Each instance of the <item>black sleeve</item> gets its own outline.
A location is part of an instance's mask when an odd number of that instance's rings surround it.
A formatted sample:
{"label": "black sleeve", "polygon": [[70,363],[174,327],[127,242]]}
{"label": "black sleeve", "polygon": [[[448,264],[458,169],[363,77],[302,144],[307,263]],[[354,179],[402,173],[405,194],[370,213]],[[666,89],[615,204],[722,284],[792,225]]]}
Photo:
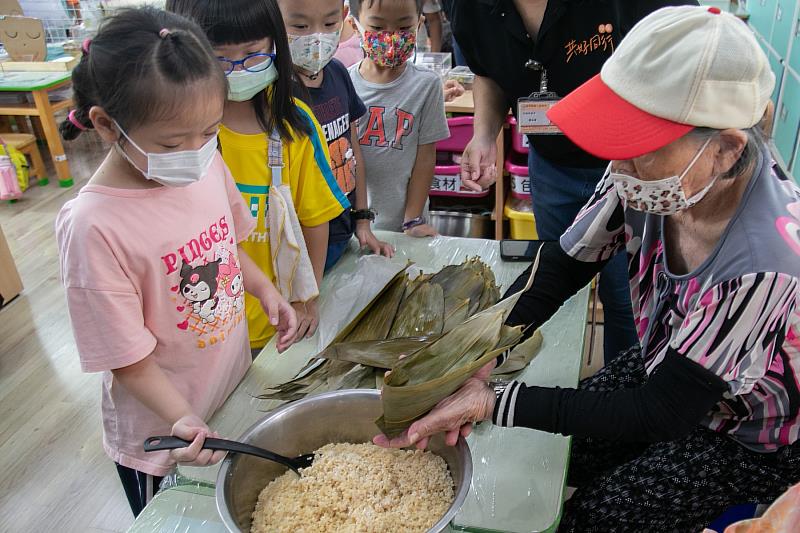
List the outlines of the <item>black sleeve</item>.
{"label": "black sleeve", "polygon": [[693,6],[699,5],[698,0],[625,0],[618,3],[619,14],[622,18],[622,25],[621,32],[624,37],[636,23],[653,12],[665,7],[686,5]]}
{"label": "black sleeve", "polygon": [[727,388],[726,383],[717,375],[670,349],[661,363],[643,386],[607,392],[557,388],[529,387],[513,381],[496,403],[493,420],[496,425],[524,427],[566,435],[601,438],[612,441],[658,442],[676,439],[689,434],[721,399]]}
{"label": "black sleeve", "polygon": [[[511,326],[521,325],[526,326],[526,338],[551,317],[561,306],[564,302],[588,284],[596,274],[602,270],[607,261],[593,263],[580,261],[565,253],[557,241],[547,241],[542,244],[539,264],[532,287],[522,295],[505,323]],[[524,288],[530,275],[532,265],[516,279],[506,293],[504,299]]]}

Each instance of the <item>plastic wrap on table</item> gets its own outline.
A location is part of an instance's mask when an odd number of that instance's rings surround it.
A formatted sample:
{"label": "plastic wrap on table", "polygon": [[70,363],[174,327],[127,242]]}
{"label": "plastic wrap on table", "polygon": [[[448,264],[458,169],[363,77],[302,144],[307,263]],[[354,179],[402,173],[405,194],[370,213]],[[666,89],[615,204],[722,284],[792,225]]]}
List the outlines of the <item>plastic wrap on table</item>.
{"label": "plastic wrap on table", "polygon": [[[508,263],[501,260],[498,241],[444,237],[418,239],[397,233],[377,231],[376,236],[397,248],[393,259],[362,253],[353,239],[343,257],[323,279],[320,300],[320,326],[316,335],[292,346],[282,354],[277,354],[273,340],[263,349],[236,390],[209,421],[210,427],[224,436],[236,438],[268,412],[283,403],[276,400],[262,400],[258,398],[270,386],[288,381],[296,376],[310,360],[331,342],[341,328],[348,324],[370,301],[397,272],[413,263],[408,270],[410,276],[415,276],[421,271],[433,273],[450,264],[459,264],[469,257],[478,256],[493,269],[501,292],[511,284],[527,265],[523,263]],[[190,478],[214,482],[218,468],[206,468],[179,466],[179,471]]]}
{"label": "plastic wrap on table", "polygon": [[[503,292],[528,265],[501,261],[498,241],[454,238],[414,239],[400,234],[376,232],[377,237],[397,247],[397,255],[392,260],[371,256],[362,256],[353,241],[349,250],[323,281],[320,308],[323,325],[317,337],[301,342],[279,356],[271,344],[260,354],[237,389],[208,423],[224,436],[236,437],[282,402],[258,400],[257,396],[268,386],[288,381],[335,336],[335,332],[359,312],[386,281],[410,261],[423,272],[435,272],[447,265],[462,263],[467,257],[478,256],[492,268]],[[569,438],[525,429],[496,427],[483,423],[468,440],[473,456],[474,471],[472,488],[465,504],[454,520],[455,530],[488,530],[518,532],[554,530],[562,503],[569,444]],[[566,303],[542,329],[544,340],[540,352],[516,378],[526,383],[544,386],[574,387],[578,380],[589,292],[585,289]],[[216,513],[213,495],[203,496],[181,492],[182,488],[173,488],[158,496],[165,509],[156,518],[166,520],[164,513],[172,513],[171,526],[163,531],[225,531],[208,516]],[[208,487],[216,481],[218,466],[203,468],[178,466],[181,476],[200,482],[198,487]],[[152,527],[143,527],[134,531],[162,531]],[[143,515],[142,520],[153,520],[153,515]],[[190,524],[178,530],[176,524]],[[178,507],[185,499],[185,508]]]}

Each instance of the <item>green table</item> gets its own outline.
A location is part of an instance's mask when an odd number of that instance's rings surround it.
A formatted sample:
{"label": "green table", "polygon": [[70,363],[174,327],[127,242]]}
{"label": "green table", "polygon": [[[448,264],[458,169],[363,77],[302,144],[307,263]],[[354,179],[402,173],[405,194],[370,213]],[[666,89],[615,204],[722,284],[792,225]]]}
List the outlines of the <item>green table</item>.
{"label": "green table", "polygon": [[[480,425],[468,440],[473,455],[474,471],[470,495],[451,526],[458,531],[504,531],[518,533],[554,530],[557,525],[563,499],[570,440],[564,437],[525,429],[498,428],[486,423]],[[369,289],[358,290],[353,273],[358,268],[370,270],[375,277],[389,278],[410,259],[426,271],[435,271],[447,264],[459,263],[469,256],[479,256],[492,267],[499,283],[506,287],[519,275],[526,264],[501,262],[498,241],[441,237],[422,240],[391,233],[378,232],[378,237],[394,244],[399,250],[388,269],[387,261],[373,257],[359,258],[350,250],[322,283],[321,320],[345,322],[373,296]],[[281,403],[256,399],[267,386],[290,379],[317,351],[319,340],[310,338],[279,356],[269,344],[255,361],[242,382],[208,424],[223,435],[235,437]],[[225,531],[215,510],[212,488],[219,467],[178,467],[182,486],[165,491],[154,499],[129,531]],[[541,352],[519,378],[529,384],[569,387],[577,385],[583,348],[588,298],[587,287],[566,303],[543,328],[544,342]],[[353,308],[343,309],[345,298],[354,300]]]}
{"label": "green table", "polygon": [[0,116],[32,116],[39,117],[44,135],[56,169],[60,186],[69,188],[73,183],[67,159],[61,140],[54,114],[59,111],[71,108],[74,104],[71,98],[56,102],[50,102],[49,91],[67,86],[71,83],[71,72],[6,72],[0,70],[0,92],[23,92],[32,94],[34,104],[0,104]]}

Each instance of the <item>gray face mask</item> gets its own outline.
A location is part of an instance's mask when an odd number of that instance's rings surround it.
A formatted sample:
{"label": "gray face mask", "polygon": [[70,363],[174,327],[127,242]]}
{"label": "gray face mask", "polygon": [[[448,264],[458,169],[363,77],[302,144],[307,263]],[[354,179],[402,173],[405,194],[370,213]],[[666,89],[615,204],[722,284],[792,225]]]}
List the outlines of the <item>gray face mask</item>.
{"label": "gray face mask", "polygon": [[274,62],[264,71],[252,72],[246,70],[234,71],[227,75],[228,85],[228,100],[239,102],[248,101],[272,84],[278,77],[278,72]]}
{"label": "gray face mask", "polygon": [[136,165],[118,143],[117,147],[119,151],[128,162],[143,174],[145,178],[169,187],[184,187],[199,181],[206,174],[214,159],[217,149],[217,137],[214,136],[204,145],[200,149],[166,153],[149,153],[140,148],[115,121],[117,127],[121,133],[135,149],[147,158],[147,169],[143,170]]}

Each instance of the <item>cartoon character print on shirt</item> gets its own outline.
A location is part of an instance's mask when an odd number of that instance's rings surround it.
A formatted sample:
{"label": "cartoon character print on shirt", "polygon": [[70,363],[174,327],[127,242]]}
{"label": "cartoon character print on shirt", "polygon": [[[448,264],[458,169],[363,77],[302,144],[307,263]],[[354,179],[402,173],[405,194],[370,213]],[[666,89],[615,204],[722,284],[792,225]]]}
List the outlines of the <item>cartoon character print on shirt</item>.
{"label": "cartoon character print on shirt", "polygon": [[329,144],[329,151],[331,159],[331,166],[338,185],[345,194],[348,194],[355,189],[356,169],[356,163],[350,141],[346,136],[342,136]]}
{"label": "cartoon character print on shirt", "polygon": [[800,202],[795,202],[787,205],[787,210],[791,216],[782,216],[777,219],[775,224],[778,232],[788,244],[790,249],[799,256],[800,254]]}
{"label": "cartoon character print on shirt", "polygon": [[176,323],[176,327],[195,337],[198,348],[202,349],[225,341],[245,318],[243,280],[236,253],[236,242],[227,218],[223,216],[180,247],[162,256],[164,272],[172,284],[170,289],[175,308],[180,317]]}
{"label": "cartoon character print on shirt", "polygon": [[220,264],[219,273],[220,280],[225,288],[224,291],[226,296],[232,303],[234,309],[238,314],[244,307],[244,297],[243,280],[241,271],[237,264],[236,259],[230,253],[228,263]]}
{"label": "cartoon character print on shirt", "polygon": [[218,304],[217,292],[218,286],[217,277],[219,273],[220,259],[195,267],[183,263],[180,272],[180,293],[190,304],[194,313],[198,315],[204,323],[211,322]]}

